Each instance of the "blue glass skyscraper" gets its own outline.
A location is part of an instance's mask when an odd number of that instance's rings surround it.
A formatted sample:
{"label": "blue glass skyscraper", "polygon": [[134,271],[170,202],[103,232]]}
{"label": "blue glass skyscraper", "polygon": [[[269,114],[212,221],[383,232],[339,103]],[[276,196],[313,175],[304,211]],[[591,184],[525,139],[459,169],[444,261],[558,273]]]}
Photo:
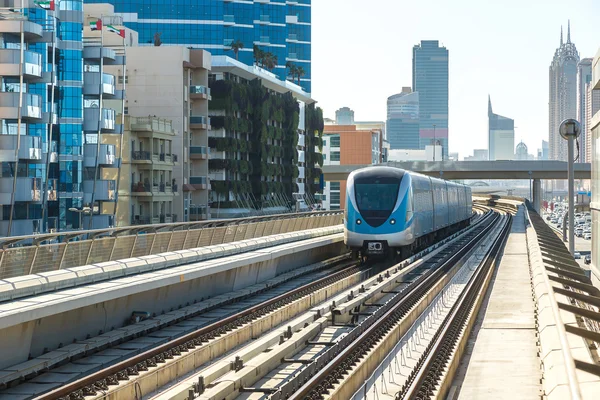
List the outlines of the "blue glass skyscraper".
{"label": "blue glass skyscraper", "polygon": [[415,92],[411,92],[410,88],[405,87],[401,93],[389,97],[387,101],[387,138],[391,149],[420,149],[419,112],[419,93]]}
{"label": "blue glass skyscraper", "polygon": [[448,65],[449,57],[448,50],[444,47],[440,47],[437,40],[421,41],[422,44],[413,46],[413,91],[419,92],[420,146],[423,150],[426,145],[432,144],[434,140],[442,146],[442,153],[445,160],[448,155],[448,119],[449,69]]}
{"label": "blue glass skyscraper", "polygon": [[[273,53],[277,58],[277,64],[273,71],[281,80],[289,79],[298,82],[298,76],[291,78],[285,64],[289,61],[304,70],[304,75],[300,76],[300,84],[306,92],[311,92],[311,0],[272,0],[268,1],[186,0],[169,1],[147,0],[85,0],[89,3],[110,3],[114,5],[116,13],[122,15],[126,26],[139,33],[139,43],[143,45],[153,45],[155,38],[160,38],[162,45],[179,45],[204,49],[215,55],[229,55],[248,65],[254,65],[253,46],[257,45],[263,50]],[[236,55],[229,45],[238,40],[243,43],[243,47]]]}

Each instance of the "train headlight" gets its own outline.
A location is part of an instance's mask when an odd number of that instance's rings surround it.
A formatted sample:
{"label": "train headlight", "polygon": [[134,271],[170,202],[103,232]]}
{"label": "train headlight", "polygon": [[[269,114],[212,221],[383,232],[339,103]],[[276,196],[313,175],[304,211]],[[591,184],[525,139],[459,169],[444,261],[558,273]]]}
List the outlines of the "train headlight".
{"label": "train headlight", "polygon": [[390,221],[391,226],[392,225],[395,225],[396,222],[395,219],[392,218]]}
{"label": "train headlight", "polygon": [[356,222],[357,225],[361,225],[362,221],[359,219],[357,219]]}

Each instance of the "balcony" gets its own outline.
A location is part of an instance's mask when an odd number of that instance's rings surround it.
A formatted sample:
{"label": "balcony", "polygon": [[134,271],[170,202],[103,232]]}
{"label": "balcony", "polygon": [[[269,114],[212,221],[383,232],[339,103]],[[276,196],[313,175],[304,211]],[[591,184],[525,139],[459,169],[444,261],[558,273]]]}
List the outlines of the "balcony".
{"label": "balcony", "polygon": [[22,71],[24,80],[27,81],[32,79],[37,80],[41,79],[43,74],[42,67],[42,59],[41,54],[31,51],[25,50],[23,53],[23,66],[20,70],[20,65],[21,53],[19,49],[0,49],[0,76],[13,76],[18,77]]}
{"label": "balcony", "polygon": [[19,141],[18,159],[23,160],[38,161],[42,160],[41,138],[36,136],[22,135],[19,137],[16,135],[0,135],[0,160],[7,162],[16,162],[15,151],[17,147],[17,141]]}
{"label": "balcony", "polygon": [[210,88],[207,87],[202,85],[193,85],[195,86],[190,86],[190,98],[195,99],[209,99],[209,101],[211,97],[210,95],[211,93]]}
{"label": "balcony", "polygon": [[137,196],[148,196],[152,195],[152,188],[151,188],[149,183],[135,182],[137,183],[132,183],[131,188],[131,194]]}
{"label": "balcony", "polygon": [[[22,29],[24,33],[24,38],[26,41],[42,39],[44,37],[43,30],[42,26],[36,23],[29,21],[13,20],[5,19],[0,21],[0,33],[11,33],[16,35],[20,35]],[[10,5],[3,5],[3,7],[10,7]],[[35,9],[37,6],[29,6]],[[21,22],[23,25],[21,30]]]}
{"label": "balcony", "polygon": [[177,158],[176,156],[171,154],[165,153],[161,153],[157,154],[153,154],[151,159],[155,162],[159,162],[163,163],[174,164],[174,163]]}
{"label": "balcony", "polygon": [[91,96],[100,96],[100,87],[102,86],[102,93],[104,98],[115,99],[123,99],[123,92],[116,89],[116,80],[113,75],[105,73],[102,74],[102,85],[100,83],[100,72],[84,72],[84,79],[83,94]]}
{"label": "balcony", "polygon": [[201,159],[205,160],[210,158],[209,157],[208,148],[204,146],[190,146],[190,159]]}
{"label": "balcony", "polygon": [[223,21],[224,25],[235,25],[235,20],[234,15],[223,15]]}
{"label": "balcony", "polygon": [[100,122],[101,133],[122,133],[122,126],[116,124],[116,111],[112,109],[102,108],[102,117],[100,121],[99,120],[100,109],[95,107],[84,107],[84,122],[83,126],[85,132],[98,132],[98,125]]}
{"label": "balcony", "polygon": [[54,163],[58,162],[58,142],[56,141],[51,141],[49,151],[49,162]]}
{"label": "balcony", "polygon": [[[27,93],[22,93],[23,101],[21,111],[21,116],[23,119],[38,120],[30,122],[41,122],[42,118],[42,98],[38,95]],[[19,115],[19,92],[0,92],[0,119],[18,119]]]}
{"label": "balcony", "polygon": [[152,188],[152,194],[155,196],[160,196],[171,195],[173,194],[172,187],[173,186],[168,186],[164,183],[157,183],[159,184],[154,184]]}
{"label": "balcony", "polygon": [[83,49],[83,58],[87,60],[98,60],[99,62],[101,56],[104,60],[105,65],[118,64],[123,64],[120,56],[117,56],[115,50],[107,47],[93,46],[85,46]]}
{"label": "balcony", "polygon": [[287,40],[291,42],[294,42],[298,41],[298,37],[297,34],[291,34],[291,32],[288,36]]}
{"label": "balcony", "polygon": [[108,144],[100,144],[99,151],[96,144],[84,144],[84,167],[96,167],[96,156],[98,150],[98,164],[100,166],[107,166],[118,167],[118,160],[115,155],[116,151],[116,146]]}
{"label": "balcony", "polygon": [[16,182],[16,189],[13,188],[13,177],[4,177],[0,179],[0,204],[6,204],[10,205],[11,203],[13,191],[14,191],[14,202],[40,202],[42,199],[42,183],[41,178],[17,177]]}
{"label": "balcony", "polygon": [[191,116],[190,119],[190,128],[193,129],[210,129],[210,118],[209,118],[205,116]]}
{"label": "balcony", "polygon": [[260,24],[269,24],[271,22],[270,19],[270,15],[260,15],[259,20],[257,22]]}
{"label": "balcony", "polygon": [[137,215],[133,217],[131,223],[133,225],[150,225],[151,223],[151,218],[149,217],[141,216]]}
{"label": "balcony", "polygon": [[189,179],[189,183],[196,189],[210,189],[210,179],[206,176],[191,176]]}
{"label": "balcony", "polygon": [[175,135],[176,133],[172,125],[172,121],[164,119],[149,117],[130,117],[130,130],[138,132],[155,132],[164,133],[168,134]]}
{"label": "balcony", "polygon": [[[109,201],[114,201],[116,192],[116,182],[113,180],[101,180],[96,180],[95,189],[94,201],[100,201],[98,202]],[[92,202],[92,194],[94,191],[94,180],[84,180],[84,203],[88,204]]]}
{"label": "balcony", "polygon": [[141,163],[150,164],[152,161],[151,155],[149,151],[132,151],[131,154],[131,162],[134,163]]}

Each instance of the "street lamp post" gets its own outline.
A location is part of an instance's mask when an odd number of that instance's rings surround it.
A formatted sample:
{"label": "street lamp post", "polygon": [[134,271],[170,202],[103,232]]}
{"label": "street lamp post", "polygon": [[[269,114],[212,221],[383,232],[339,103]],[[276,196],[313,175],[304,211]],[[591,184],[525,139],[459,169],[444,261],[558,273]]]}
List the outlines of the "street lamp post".
{"label": "street lamp post", "polygon": [[86,214],[86,215],[91,213],[91,208],[89,207],[84,207],[81,209],[80,209],[72,207],[68,209],[69,211],[77,213],[79,216],[79,229],[82,230],[83,230],[82,221],[82,214]]}
{"label": "street lamp post", "polygon": [[574,142],[581,133],[581,127],[579,122],[574,119],[566,119],[561,124],[559,130],[561,136],[568,141],[568,220],[569,225],[568,230],[568,238],[569,250],[572,255],[574,255],[575,248],[574,243],[574,157]]}

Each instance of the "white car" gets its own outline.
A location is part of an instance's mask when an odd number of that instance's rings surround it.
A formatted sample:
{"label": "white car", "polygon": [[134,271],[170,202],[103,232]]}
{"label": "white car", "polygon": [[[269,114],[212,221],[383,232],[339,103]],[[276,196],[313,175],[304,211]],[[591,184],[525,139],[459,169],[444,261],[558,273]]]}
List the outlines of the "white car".
{"label": "white car", "polygon": [[579,252],[575,252],[574,255],[574,259],[581,259],[581,254]]}
{"label": "white car", "polygon": [[592,236],[591,232],[586,233],[584,235],[584,239],[589,240],[593,239],[592,238]]}

